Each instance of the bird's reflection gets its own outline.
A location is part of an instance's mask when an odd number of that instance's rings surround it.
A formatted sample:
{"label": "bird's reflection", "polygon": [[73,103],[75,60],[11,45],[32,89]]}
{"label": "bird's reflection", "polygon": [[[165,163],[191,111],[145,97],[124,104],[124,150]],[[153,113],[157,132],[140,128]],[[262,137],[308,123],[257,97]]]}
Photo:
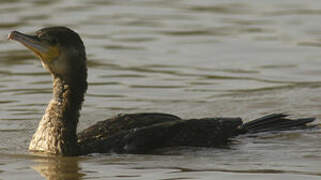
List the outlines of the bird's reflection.
{"label": "bird's reflection", "polygon": [[68,180],[72,179],[73,180],[77,180],[81,179],[84,175],[85,174],[81,173],[81,169],[79,166],[79,162],[80,162],[82,158],[78,157],[65,157],[59,156],[45,155],[47,156],[42,155],[38,157],[40,158],[35,158],[34,160],[35,164],[31,167],[35,170],[48,180]]}

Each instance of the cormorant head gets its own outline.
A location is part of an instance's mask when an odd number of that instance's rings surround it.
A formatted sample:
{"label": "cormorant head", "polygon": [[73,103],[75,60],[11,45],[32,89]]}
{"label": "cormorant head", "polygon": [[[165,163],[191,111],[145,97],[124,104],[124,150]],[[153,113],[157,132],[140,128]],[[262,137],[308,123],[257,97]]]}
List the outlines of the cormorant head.
{"label": "cormorant head", "polygon": [[85,48],[81,39],[79,35],[75,32],[68,28],[64,27],[47,27],[49,28],[44,28],[37,31],[32,35],[24,34],[17,31],[13,31],[8,35],[8,39],[14,40],[19,42],[25,46],[33,52],[40,58],[43,65],[46,69],[56,77],[60,77],[67,81],[71,78],[78,73],[87,73],[82,71],[86,70],[86,57]]}

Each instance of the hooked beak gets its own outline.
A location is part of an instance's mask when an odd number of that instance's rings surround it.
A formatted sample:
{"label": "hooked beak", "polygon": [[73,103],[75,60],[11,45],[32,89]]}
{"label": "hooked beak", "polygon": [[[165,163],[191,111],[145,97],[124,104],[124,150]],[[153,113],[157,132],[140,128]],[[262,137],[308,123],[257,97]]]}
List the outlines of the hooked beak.
{"label": "hooked beak", "polygon": [[43,60],[45,59],[46,54],[48,54],[50,48],[49,45],[48,45],[44,43],[36,36],[24,34],[17,31],[11,31],[13,32],[9,33],[8,38],[10,40],[14,40],[18,42],[19,42],[32,51]]}

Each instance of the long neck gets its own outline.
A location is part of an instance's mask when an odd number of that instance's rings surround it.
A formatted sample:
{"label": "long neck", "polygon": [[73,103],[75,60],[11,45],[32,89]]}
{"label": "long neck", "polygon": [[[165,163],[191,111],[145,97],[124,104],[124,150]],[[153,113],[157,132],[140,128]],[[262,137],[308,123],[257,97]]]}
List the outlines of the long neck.
{"label": "long neck", "polygon": [[77,142],[77,134],[76,136],[78,120],[79,119],[81,106],[84,99],[84,94],[87,88],[87,83],[86,79],[87,75],[86,69],[83,70],[86,72],[81,72],[73,77],[71,75],[71,80],[67,81],[62,78],[58,76],[54,76],[53,85],[53,98],[50,102],[43,117],[39,124],[38,128],[36,132],[33,136],[28,150],[35,151],[40,151],[57,154],[66,155],[77,155],[79,152],[79,148]]}

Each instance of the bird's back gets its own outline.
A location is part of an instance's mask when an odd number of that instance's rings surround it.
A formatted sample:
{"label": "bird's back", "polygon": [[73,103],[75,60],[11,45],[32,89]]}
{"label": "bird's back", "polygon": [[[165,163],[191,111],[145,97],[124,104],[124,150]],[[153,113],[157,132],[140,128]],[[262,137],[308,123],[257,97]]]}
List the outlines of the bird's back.
{"label": "bird's back", "polygon": [[240,118],[208,118],[184,120],[174,115],[157,113],[140,113],[138,114],[131,114],[119,115],[114,118],[99,122],[78,134],[78,141],[81,148],[82,154],[111,152],[124,153],[147,153],[159,148],[169,147],[186,146],[211,147],[219,147],[226,144],[229,138],[237,134],[238,127],[243,124]]}

